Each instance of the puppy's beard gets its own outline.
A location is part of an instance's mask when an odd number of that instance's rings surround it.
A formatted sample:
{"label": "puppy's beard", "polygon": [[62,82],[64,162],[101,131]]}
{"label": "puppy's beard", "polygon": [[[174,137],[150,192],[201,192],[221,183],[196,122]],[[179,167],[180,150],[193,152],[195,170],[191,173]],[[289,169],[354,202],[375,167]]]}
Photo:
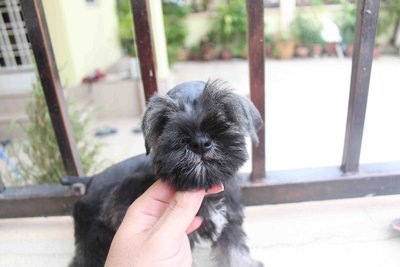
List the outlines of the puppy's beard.
{"label": "puppy's beard", "polygon": [[216,148],[202,155],[197,154],[187,149],[173,150],[166,150],[166,153],[158,153],[159,147],[155,149],[153,164],[155,173],[161,178],[170,182],[170,183],[175,190],[181,191],[200,188],[207,189],[211,188],[213,185],[223,183],[224,181],[233,177],[237,170],[247,159],[247,151],[245,150],[238,153],[234,160],[223,153]]}

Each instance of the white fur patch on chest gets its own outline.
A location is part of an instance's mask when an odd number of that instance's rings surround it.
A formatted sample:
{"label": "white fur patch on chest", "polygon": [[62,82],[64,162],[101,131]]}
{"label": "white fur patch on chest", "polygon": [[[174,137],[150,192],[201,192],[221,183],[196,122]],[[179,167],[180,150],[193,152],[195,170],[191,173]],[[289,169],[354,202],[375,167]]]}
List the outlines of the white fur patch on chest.
{"label": "white fur patch on chest", "polygon": [[211,238],[213,242],[217,241],[222,232],[224,228],[228,222],[226,214],[227,213],[227,209],[223,199],[220,200],[214,203],[211,203],[209,207],[210,220],[211,220],[215,227],[215,231],[213,232]]}

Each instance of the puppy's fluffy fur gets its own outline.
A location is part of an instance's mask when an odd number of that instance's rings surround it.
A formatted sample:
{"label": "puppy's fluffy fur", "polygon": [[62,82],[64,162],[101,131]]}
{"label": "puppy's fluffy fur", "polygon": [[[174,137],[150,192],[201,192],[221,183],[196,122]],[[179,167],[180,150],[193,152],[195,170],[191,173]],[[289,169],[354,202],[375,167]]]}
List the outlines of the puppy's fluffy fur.
{"label": "puppy's fluffy fur", "polygon": [[170,90],[166,96],[155,95],[150,99],[142,124],[148,156],[139,156],[111,167],[102,173],[86,180],[90,183],[86,195],[79,200],[74,209],[76,253],[71,266],[103,266],[113,237],[121,222],[129,205],[149,187],[158,177],[168,181],[176,191],[198,188],[210,189],[214,184],[223,183],[225,188],[223,193],[206,197],[198,213],[204,220],[200,228],[189,236],[193,247],[200,237],[212,241],[212,253],[219,267],[262,267],[262,263],[254,260],[250,257],[248,248],[245,243],[245,234],[242,229],[243,217],[240,189],[235,175],[239,167],[243,165],[248,158],[245,141],[245,137],[249,135],[256,144],[258,141],[256,132],[263,125],[260,115],[252,103],[245,98],[233,93],[226,84],[219,81],[211,82],[189,82],[181,84]]}

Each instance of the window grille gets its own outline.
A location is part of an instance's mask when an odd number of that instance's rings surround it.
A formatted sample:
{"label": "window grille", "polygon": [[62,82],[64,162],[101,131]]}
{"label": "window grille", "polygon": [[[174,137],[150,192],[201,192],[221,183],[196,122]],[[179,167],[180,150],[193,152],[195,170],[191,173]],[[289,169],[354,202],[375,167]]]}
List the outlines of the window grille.
{"label": "window grille", "polygon": [[11,0],[0,0],[0,10],[1,14],[0,19],[0,71],[9,70],[19,70],[28,68],[32,68],[32,59],[30,51],[30,46],[23,18],[19,1]]}

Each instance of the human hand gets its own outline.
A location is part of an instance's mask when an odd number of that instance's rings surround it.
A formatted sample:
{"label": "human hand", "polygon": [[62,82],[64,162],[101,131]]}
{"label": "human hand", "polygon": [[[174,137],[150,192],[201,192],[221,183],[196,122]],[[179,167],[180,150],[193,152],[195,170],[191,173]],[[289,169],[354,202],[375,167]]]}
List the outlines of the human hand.
{"label": "human hand", "polygon": [[196,215],[206,194],[214,194],[223,191],[223,185],[216,185],[206,192],[202,190],[180,192],[176,192],[164,181],[158,180],[141,196],[130,206],[112,242],[105,265],[107,267],[125,267],[129,266],[138,267],[161,267],[165,266],[184,267],[190,267],[192,262],[192,255],[189,240],[187,235],[197,229],[202,224],[202,218]]}

